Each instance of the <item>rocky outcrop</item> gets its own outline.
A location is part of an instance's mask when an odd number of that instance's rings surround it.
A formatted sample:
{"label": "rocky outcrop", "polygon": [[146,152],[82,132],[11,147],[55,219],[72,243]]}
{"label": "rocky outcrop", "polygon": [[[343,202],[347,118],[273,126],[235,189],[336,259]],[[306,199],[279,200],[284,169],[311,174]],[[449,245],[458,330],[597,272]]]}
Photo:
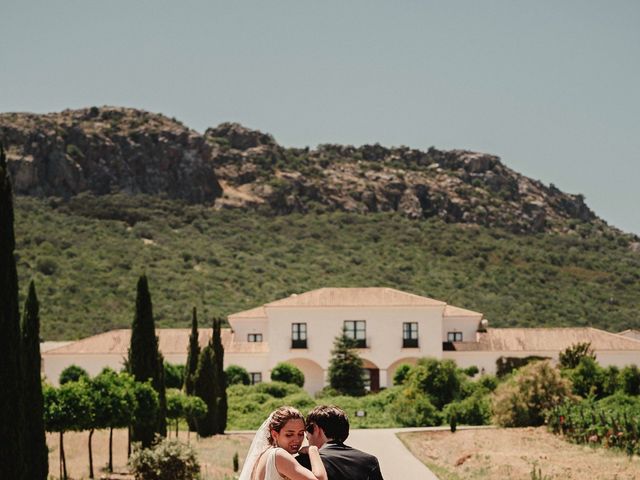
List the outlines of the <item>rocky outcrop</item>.
{"label": "rocky outcrop", "polygon": [[100,195],[114,192],[155,194],[196,203],[214,204],[216,208],[258,209],[276,214],[339,211],[363,213],[396,212],[413,219],[437,217],[444,221],[504,228],[519,233],[572,230],[576,223],[585,222],[606,226],[586,205],[581,195],[571,195],[514,172],[493,155],[462,150],[443,151],[432,147],[425,151],[405,147],[387,148],[378,144],[359,146],[325,144],[315,148],[284,148],[272,136],[234,123],[224,123],[209,129],[202,135],[164,116],[127,108],[94,107],[46,115],[0,114],[0,138],[5,143],[16,192],[30,195],[49,195],[68,198],[84,191]]}
{"label": "rocky outcrop", "polygon": [[82,192],[90,192],[99,195],[117,192],[155,194],[194,203],[213,202],[222,192],[213,168],[211,148],[201,135],[177,122],[163,116],[127,108],[94,107],[80,110],[69,110],[59,113],[43,115],[25,114],[0,114],[0,137],[7,146],[7,155],[16,193],[29,195],[70,197]]}
{"label": "rocky outcrop", "polygon": [[280,146],[271,137],[234,124],[225,124],[215,129],[210,129],[204,134],[213,146],[216,172],[225,186],[223,196],[216,203],[217,208],[264,208],[279,214],[331,210],[365,213],[396,212],[415,219],[438,217],[447,222],[477,224],[491,227],[496,226],[520,233],[571,230],[571,220],[604,224],[586,205],[582,196],[563,193],[552,185],[548,187],[539,182],[520,175],[507,167],[495,155],[459,150],[443,151],[431,148],[426,152],[405,147],[387,148],[377,144],[358,147],[338,145],[322,145],[315,149],[287,149]]}

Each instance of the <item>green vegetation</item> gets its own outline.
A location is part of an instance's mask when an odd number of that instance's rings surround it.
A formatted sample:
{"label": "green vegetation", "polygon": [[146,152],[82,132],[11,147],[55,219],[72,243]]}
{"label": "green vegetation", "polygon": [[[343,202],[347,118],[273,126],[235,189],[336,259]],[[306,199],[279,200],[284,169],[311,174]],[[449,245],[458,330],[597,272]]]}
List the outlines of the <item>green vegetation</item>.
{"label": "green vegetation", "polygon": [[128,370],[134,377],[137,382],[145,382],[150,380],[153,387],[158,394],[159,407],[155,421],[150,423],[136,420],[132,427],[131,439],[135,442],[141,442],[143,448],[148,448],[152,443],[156,434],[166,437],[166,394],[164,370],[164,360],[159,350],[155,329],[152,304],[146,275],[141,275],[138,281],[135,308],[135,314],[131,330],[131,338],[127,364]]}
{"label": "green vegetation", "polygon": [[328,371],[329,385],[331,389],[340,394],[351,396],[361,396],[365,394],[365,386],[363,374],[363,361],[358,354],[356,349],[357,341],[344,333],[335,338]]}
{"label": "green vegetation", "polygon": [[447,301],[455,305],[484,313],[493,326],[593,326],[613,331],[639,327],[640,255],[629,250],[626,236],[590,231],[589,224],[577,224],[573,234],[519,235],[467,225],[446,224],[436,219],[417,221],[389,213],[363,215],[343,212],[279,216],[235,210],[219,211],[146,196],[115,195],[97,198],[81,195],[67,202],[18,197],[16,203],[16,227],[18,270],[23,284],[34,278],[39,287],[43,338],[47,340],[78,338],[116,328],[129,327],[135,295],[130,286],[144,270],[154,283],[154,315],[157,327],[190,327],[192,305],[203,305],[207,316],[223,316],[299,292],[327,286],[387,286]]}
{"label": "green vegetation", "polygon": [[151,448],[145,449],[135,449],[130,459],[129,464],[136,479],[141,480],[194,480],[200,478],[200,466],[193,448],[177,440],[169,440],[163,439]]}
{"label": "green vegetation", "polygon": [[304,374],[299,368],[292,364],[285,362],[280,362],[271,370],[271,380],[294,384],[300,387],[303,387],[305,380]]}

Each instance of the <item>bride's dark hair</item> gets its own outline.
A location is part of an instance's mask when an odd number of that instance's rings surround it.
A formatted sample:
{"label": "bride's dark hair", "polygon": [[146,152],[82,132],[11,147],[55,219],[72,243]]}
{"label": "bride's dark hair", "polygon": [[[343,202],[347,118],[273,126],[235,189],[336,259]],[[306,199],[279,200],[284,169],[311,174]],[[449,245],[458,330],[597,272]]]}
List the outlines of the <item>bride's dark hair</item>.
{"label": "bride's dark hair", "polygon": [[274,411],[270,416],[270,419],[268,427],[268,440],[270,445],[275,446],[274,440],[271,435],[271,431],[274,430],[279,433],[286,423],[290,420],[300,419],[304,422],[304,417],[296,408],[289,406],[283,406]]}

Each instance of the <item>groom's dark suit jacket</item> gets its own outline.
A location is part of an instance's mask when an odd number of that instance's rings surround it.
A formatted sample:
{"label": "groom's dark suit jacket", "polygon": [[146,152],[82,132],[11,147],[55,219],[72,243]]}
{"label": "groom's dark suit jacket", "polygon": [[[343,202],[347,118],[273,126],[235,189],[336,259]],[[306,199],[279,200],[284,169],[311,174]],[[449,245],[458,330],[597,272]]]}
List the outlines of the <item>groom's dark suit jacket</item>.
{"label": "groom's dark suit jacket", "polygon": [[[330,441],[319,450],[319,452],[328,476],[328,480],[383,480],[378,460],[375,456],[366,453],[348,446],[336,441]],[[310,469],[310,460],[308,455],[298,455],[297,459],[300,464],[309,469]]]}

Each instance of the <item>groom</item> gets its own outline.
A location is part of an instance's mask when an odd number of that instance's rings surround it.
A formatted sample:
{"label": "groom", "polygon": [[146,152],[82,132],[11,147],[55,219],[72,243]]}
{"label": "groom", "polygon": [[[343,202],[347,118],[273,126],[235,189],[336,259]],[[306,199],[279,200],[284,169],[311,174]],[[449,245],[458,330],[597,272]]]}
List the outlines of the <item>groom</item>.
{"label": "groom", "polygon": [[[307,436],[310,445],[314,445],[318,447],[321,458],[327,472],[328,480],[383,480],[378,461],[376,457],[348,446],[343,443],[349,435],[349,422],[346,413],[341,409],[335,406],[318,406],[309,413],[306,420]],[[300,454],[297,458],[299,463],[310,470],[309,456]]]}

